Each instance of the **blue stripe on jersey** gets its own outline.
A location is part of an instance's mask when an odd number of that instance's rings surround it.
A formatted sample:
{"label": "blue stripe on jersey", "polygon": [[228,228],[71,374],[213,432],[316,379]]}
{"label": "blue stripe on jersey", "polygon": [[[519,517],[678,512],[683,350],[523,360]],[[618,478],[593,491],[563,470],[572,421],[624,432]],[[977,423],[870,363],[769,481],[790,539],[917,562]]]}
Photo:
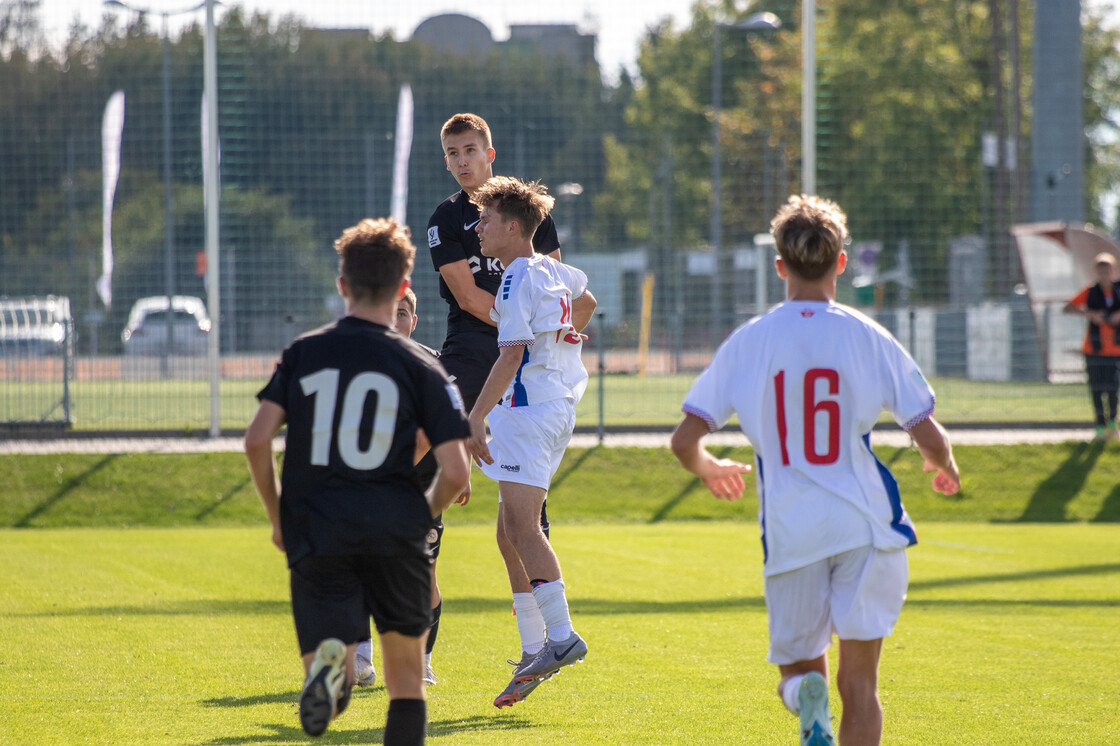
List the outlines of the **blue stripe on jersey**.
{"label": "blue stripe on jersey", "polygon": [[524,368],[529,361],[529,348],[527,345],[523,351],[523,357],[520,365],[516,373],[513,386],[513,393],[510,405],[512,407],[524,406],[528,405],[528,401],[527,392],[524,385],[521,381],[522,372]]}
{"label": "blue stripe on jersey", "polygon": [[758,474],[757,483],[759,487],[761,541],[764,554],[764,565],[768,558],[768,547],[766,537],[766,507],[765,482],[763,464],[762,458],[756,454],[756,462],[758,470]]}
{"label": "blue stripe on jersey", "polygon": [[508,274],[502,283],[502,300],[508,300],[512,283],[512,276]]}
{"label": "blue stripe on jersey", "polygon": [[901,522],[903,513],[900,493],[897,481],[889,470],[875,455],[870,444],[870,433],[866,433],[862,439],[867,450],[875,461],[890,503],[892,513],[891,528],[904,536],[908,539],[909,545],[917,544],[917,539],[913,528]]}

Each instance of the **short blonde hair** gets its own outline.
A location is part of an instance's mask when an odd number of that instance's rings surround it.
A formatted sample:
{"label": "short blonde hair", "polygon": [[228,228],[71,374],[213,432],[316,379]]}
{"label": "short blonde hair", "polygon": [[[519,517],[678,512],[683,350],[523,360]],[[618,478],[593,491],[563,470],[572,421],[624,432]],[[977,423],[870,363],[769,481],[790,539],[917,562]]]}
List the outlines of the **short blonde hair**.
{"label": "short blonde hair", "polygon": [[1100,252],[1094,259],[1094,266],[1107,265],[1112,267],[1116,267],[1116,261],[1112,254],[1107,252]]}
{"label": "short blonde hair", "polygon": [[810,281],[820,279],[833,269],[848,237],[846,215],[835,202],[813,195],[792,195],[778,211],[771,223],[771,233],[775,240],[777,250],[788,270],[798,277]]}
{"label": "short blonde hair", "polygon": [[344,230],[341,236],[333,244],[339,256],[339,274],[346,279],[352,299],[356,302],[380,303],[392,299],[400,287],[401,282],[412,273],[415,255],[415,248],[411,241],[409,228],[391,218],[367,218]]}
{"label": "short blonde hair", "polygon": [[488,179],[471,197],[471,202],[480,208],[488,207],[502,215],[505,220],[517,220],[523,238],[531,238],[554,206],[555,199],[547,193],[547,188],[538,181],[527,183],[515,178],[506,176],[499,176]]}

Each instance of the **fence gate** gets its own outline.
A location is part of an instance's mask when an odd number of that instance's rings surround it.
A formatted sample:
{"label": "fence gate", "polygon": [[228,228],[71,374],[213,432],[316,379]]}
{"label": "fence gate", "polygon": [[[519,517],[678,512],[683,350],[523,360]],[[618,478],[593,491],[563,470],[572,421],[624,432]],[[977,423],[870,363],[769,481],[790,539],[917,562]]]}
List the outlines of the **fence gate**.
{"label": "fence gate", "polygon": [[0,425],[7,427],[57,426],[68,427],[72,424],[70,382],[74,376],[73,320],[71,315],[69,298],[60,296],[0,298],[0,417]]}

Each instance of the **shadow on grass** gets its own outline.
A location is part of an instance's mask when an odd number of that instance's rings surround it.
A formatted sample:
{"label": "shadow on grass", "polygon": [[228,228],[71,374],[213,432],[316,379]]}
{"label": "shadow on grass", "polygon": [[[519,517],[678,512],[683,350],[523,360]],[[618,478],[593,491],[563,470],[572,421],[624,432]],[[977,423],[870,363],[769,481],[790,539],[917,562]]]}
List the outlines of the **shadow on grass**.
{"label": "shadow on grass", "polygon": [[549,491],[553,492],[558,489],[569,476],[580,468],[587,459],[599,452],[599,446],[595,446],[585,450],[578,459],[569,464],[567,460],[563,462],[565,466],[552,480],[549,487]]}
{"label": "shadow on grass", "polygon": [[[462,736],[470,742],[485,742],[484,733],[488,731],[506,732],[534,728],[536,724],[523,717],[477,716],[458,719],[434,720],[427,723],[426,733],[428,737]],[[274,723],[258,723],[258,727],[272,733],[218,738],[205,742],[214,746],[235,746],[241,744],[270,743],[274,744],[287,743],[306,744],[308,737],[300,727]],[[347,728],[347,714],[342,714],[315,743],[339,743],[382,743],[384,736],[384,728]]]}
{"label": "shadow on grass", "polygon": [[[253,735],[220,737],[203,743],[213,746],[236,746],[242,744],[308,744],[309,737],[298,724],[298,715],[293,713],[293,720],[297,725],[273,723],[257,723],[257,727],[271,733],[259,733]],[[330,744],[351,744],[360,743],[364,744],[383,743],[383,728],[358,728],[346,729],[345,713],[341,721],[337,721],[321,736],[315,739],[315,743]]]}
{"label": "shadow on grass", "polygon": [[264,615],[287,614],[291,611],[290,603],[287,599],[267,600],[248,600],[222,599],[220,600],[189,600],[139,605],[120,605],[62,608],[53,609],[48,612],[7,615],[34,618],[96,616],[210,616],[233,615]]}
{"label": "shadow on grass", "polygon": [[[688,495],[693,490],[699,488],[703,490],[707,489],[700,478],[693,476],[677,493],[664,502],[647,522],[649,524],[655,524],[666,520],[670,514]],[[725,458],[734,450],[734,446],[724,446],[718,450],[710,449],[716,458]],[[750,480],[750,474],[744,476],[744,478]]]}
{"label": "shadow on grass", "polygon": [[1092,522],[1120,522],[1120,485],[1116,485],[1105,499],[1098,513],[1092,520]]}
{"label": "shadow on grass", "polygon": [[1096,462],[1104,451],[1105,443],[1101,441],[1087,443],[1080,443],[1073,445],[1068,457],[1049,477],[1041,482],[1031,496],[1022,514],[1016,521],[1021,522],[1065,522],[1070,520],[1067,513],[1067,506],[1079,493]]}
{"label": "shadow on grass", "polygon": [[217,500],[198,512],[195,517],[195,521],[201,521],[217,510],[217,509],[231,500],[234,495],[251,483],[251,476],[246,476],[238,483],[231,488]]}
{"label": "shadow on grass", "polygon": [[262,705],[291,703],[294,707],[298,701],[300,694],[300,690],[291,690],[284,692],[273,692],[268,694],[239,697],[235,696],[220,697],[203,700],[199,703],[205,707],[218,708],[250,707]]}
{"label": "shadow on grass", "polygon": [[92,475],[106,468],[114,461],[120,458],[120,454],[109,454],[81,473],[67,480],[57,491],[12,524],[13,528],[27,528],[38,517],[46,512],[65,498],[72,492],[82,487],[87,479]]}
{"label": "shadow on grass", "polygon": [[[1094,565],[1085,565],[1063,568],[1042,569],[1029,571],[961,577],[944,578],[911,582],[909,586],[910,592],[920,592],[924,590],[996,583],[1038,581],[1120,573],[1120,563],[1107,563]],[[1086,604],[1120,605],[1116,599],[1104,602],[1088,600]],[[1075,605],[1082,602],[1079,598],[1068,602],[1055,602],[1061,604]],[[969,603],[986,603],[986,601],[969,601]],[[926,603],[944,603],[935,600]],[[1007,603],[1018,603],[1013,600]]]}

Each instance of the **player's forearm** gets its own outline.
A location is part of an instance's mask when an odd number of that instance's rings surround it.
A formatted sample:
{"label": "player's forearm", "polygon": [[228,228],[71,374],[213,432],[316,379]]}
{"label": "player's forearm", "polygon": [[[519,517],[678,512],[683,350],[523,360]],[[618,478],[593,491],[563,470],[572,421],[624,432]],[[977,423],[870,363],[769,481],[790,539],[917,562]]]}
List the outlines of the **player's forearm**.
{"label": "player's forearm", "polygon": [[469,291],[465,294],[467,297],[461,300],[456,295],[456,299],[462,309],[470,313],[474,316],[490,326],[496,326],[496,322],[490,317],[490,311],[493,306],[494,296],[479,288],[475,287],[473,292]]}
{"label": "player's forearm", "polygon": [[685,469],[698,476],[703,476],[704,471],[703,467],[712,457],[702,445],[701,440],[708,432],[708,428],[705,422],[694,415],[688,414],[679,424],[672,434],[670,444],[671,450]]}
{"label": "player's forearm", "polygon": [[956,470],[950,441],[947,432],[933,417],[929,417],[916,425],[908,431],[924,460],[928,463],[942,470]]}
{"label": "player's forearm", "polygon": [[270,440],[263,443],[252,443],[246,442],[245,450],[252,479],[270,520],[273,525],[279,525],[279,485],[276,478],[276,474]]}
{"label": "player's forearm", "polygon": [[434,449],[434,455],[439,466],[436,476],[426,496],[433,516],[438,515],[448,508],[456,498],[463,493],[469,483],[470,463],[464,440],[455,440],[442,443]]}
{"label": "player's forearm", "polygon": [[597,301],[588,289],[581,297],[574,300],[572,310],[572,325],[578,331],[582,331],[590,322],[594,315],[595,310],[597,306]]}

